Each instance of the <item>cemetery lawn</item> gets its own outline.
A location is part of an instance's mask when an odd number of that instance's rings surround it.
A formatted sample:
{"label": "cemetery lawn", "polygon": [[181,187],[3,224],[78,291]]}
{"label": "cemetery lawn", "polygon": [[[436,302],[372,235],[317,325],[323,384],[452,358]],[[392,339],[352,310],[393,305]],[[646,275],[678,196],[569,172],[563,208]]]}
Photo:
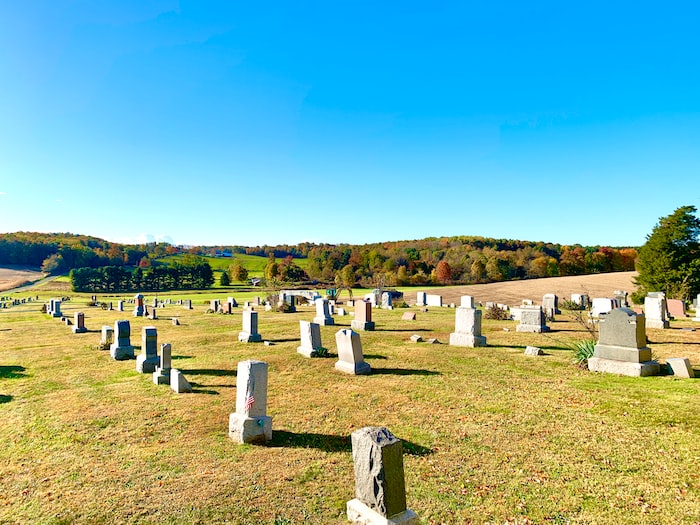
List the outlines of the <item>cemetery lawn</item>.
{"label": "cemetery lawn", "polygon": [[[365,357],[374,372],[368,376],[348,376],[334,370],[335,357],[308,359],[297,353],[300,320],[311,320],[315,314],[311,306],[290,315],[259,310],[259,332],[274,345],[237,343],[242,308],[232,315],[206,314],[205,299],[233,295],[241,303],[261,291],[244,294],[205,291],[200,294],[168,293],[157,297],[194,298],[192,311],[173,305],[158,310],[158,320],[131,317],[130,313],[85,306],[90,294],[75,294],[61,306],[66,317],[83,310],[88,333],[73,335],[67,326],[38,312],[41,303],[26,303],[0,312],[0,523],[346,524],[345,503],[355,495],[349,434],[367,424],[386,426],[403,441],[407,502],[425,524],[499,523],[578,524],[696,524],[700,522],[700,380],[679,380],[670,376],[631,378],[591,373],[572,364],[570,345],[588,334],[564,312],[548,334],[516,333],[514,321],[483,321],[486,348],[461,348],[445,345],[455,325],[453,308],[373,310],[377,331],[360,333]],[[172,343],[173,366],[183,371],[196,392],[179,395],[135,371],[135,360],[118,362],[96,349],[101,325],[113,325],[116,319],[130,319],[133,344],[140,350],[142,326],[157,326],[159,343]],[[227,437],[229,413],[235,410],[237,361],[256,358],[269,362],[268,414],[273,420],[273,441],[267,446],[236,445]],[[670,330],[647,330],[655,358],[687,357],[700,373],[700,329],[700,322],[672,321]],[[323,344],[335,355],[335,331],[349,327],[351,318],[335,316],[336,326],[321,326]],[[442,344],[410,343],[411,334],[437,338]],[[526,345],[541,346],[546,356],[523,356]],[[40,289],[41,301],[66,293]],[[406,310],[418,313],[415,321],[400,320]],[[173,327],[170,318],[178,317],[182,325]]]}

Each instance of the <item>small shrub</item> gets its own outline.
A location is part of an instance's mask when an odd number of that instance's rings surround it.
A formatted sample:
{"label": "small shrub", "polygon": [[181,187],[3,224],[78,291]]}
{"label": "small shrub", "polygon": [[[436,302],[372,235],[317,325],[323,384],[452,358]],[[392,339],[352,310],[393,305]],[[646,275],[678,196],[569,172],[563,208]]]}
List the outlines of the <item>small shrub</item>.
{"label": "small shrub", "polygon": [[287,303],[288,302],[283,302],[278,306],[276,310],[279,312],[284,313],[292,313],[293,311],[291,304]]}
{"label": "small shrub", "polygon": [[575,302],[570,300],[562,300],[560,303],[560,307],[563,309],[573,311],[577,311],[584,310],[584,307],[578,303]]}
{"label": "small shrub", "polygon": [[407,308],[410,306],[404,301],[398,301],[400,302],[396,302],[392,303],[393,307],[396,308]]}
{"label": "small shrub", "polygon": [[509,320],[510,316],[509,312],[501,308],[496,305],[492,305],[484,310],[484,319],[501,320]]}
{"label": "small shrub", "polygon": [[591,339],[587,339],[576,342],[572,345],[572,349],[574,353],[573,362],[579,366],[584,367],[587,363],[588,359],[593,356],[594,351],[595,347],[596,341]]}
{"label": "small shrub", "polygon": [[93,300],[90,300],[85,304],[89,307],[93,307],[98,305],[98,302]]}
{"label": "small shrub", "polygon": [[329,353],[327,348],[321,347],[322,348],[318,348],[314,351],[315,357],[328,357]]}

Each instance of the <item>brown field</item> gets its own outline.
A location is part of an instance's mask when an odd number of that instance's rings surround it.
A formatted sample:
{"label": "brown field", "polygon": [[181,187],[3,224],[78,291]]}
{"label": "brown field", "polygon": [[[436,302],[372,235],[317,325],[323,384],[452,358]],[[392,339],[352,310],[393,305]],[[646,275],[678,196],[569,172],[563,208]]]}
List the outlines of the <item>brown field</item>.
{"label": "brown field", "polygon": [[4,267],[0,268],[0,291],[10,290],[28,283],[33,282],[45,277],[45,274],[33,268],[12,266],[14,267]]}
{"label": "brown field", "polygon": [[[572,293],[584,293],[592,297],[612,297],[614,290],[624,290],[632,293],[636,288],[632,280],[636,277],[637,272],[619,272],[615,273],[560,277],[491,283],[486,284],[437,288],[434,293],[442,295],[444,303],[459,303],[460,295],[472,295],[478,303],[489,301],[512,305],[519,304],[522,299],[532,299],[539,305],[544,294],[549,293],[557,294],[560,299],[569,298]],[[407,302],[411,303],[415,302],[416,294],[421,288],[416,288],[404,293]]]}

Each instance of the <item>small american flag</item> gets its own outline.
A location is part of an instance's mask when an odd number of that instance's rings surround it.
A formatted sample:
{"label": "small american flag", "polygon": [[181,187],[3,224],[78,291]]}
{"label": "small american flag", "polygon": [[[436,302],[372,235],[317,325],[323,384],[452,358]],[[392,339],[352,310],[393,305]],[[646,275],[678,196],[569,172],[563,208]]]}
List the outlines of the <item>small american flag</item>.
{"label": "small american flag", "polygon": [[245,410],[248,411],[252,407],[255,401],[255,399],[252,393],[253,392],[248,392],[246,396],[245,403],[244,402]]}

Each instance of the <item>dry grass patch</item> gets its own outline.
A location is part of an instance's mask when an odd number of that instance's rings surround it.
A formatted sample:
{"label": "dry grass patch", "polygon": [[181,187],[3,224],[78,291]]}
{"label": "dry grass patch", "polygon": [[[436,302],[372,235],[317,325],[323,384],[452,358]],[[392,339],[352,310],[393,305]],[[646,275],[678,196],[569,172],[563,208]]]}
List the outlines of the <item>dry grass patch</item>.
{"label": "dry grass patch", "polygon": [[[700,393],[700,380],[679,380],[669,377],[635,379],[589,373],[572,365],[568,345],[587,334],[566,316],[559,316],[550,334],[519,334],[513,321],[483,321],[489,347],[469,349],[408,341],[413,332],[445,342],[454,325],[454,310],[443,308],[417,313],[417,321],[401,321],[402,310],[373,312],[378,330],[360,334],[373,375],[353,377],[334,371],[335,358],[306,359],[297,353],[300,319],[310,320],[315,312],[308,306],[293,314],[259,311],[259,328],[264,339],[275,341],[273,346],[237,343],[241,322],[240,308],[234,315],[205,314],[206,305],[196,303],[192,312],[173,305],[159,311],[155,321],[85,306],[85,297],[77,294],[62,306],[65,315],[84,310],[89,333],[73,335],[68,327],[37,312],[39,304],[22,305],[0,314],[0,393],[10,398],[0,404],[1,523],[345,523],[344,503],[355,495],[349,434],[364,425],[385,425],[404,441],[408,502],[425,523],[640,523],[696,523],[700,514],[700,481],[694,465],[700,460],[700,414],[693,409]],[[132,344],[139,345],[142,326],[156,325],[160,341],[173,344],[173,365],[183,371],[196,390],[193,395],[178,395],[135,372],[135,361],[114,362],[107,352],[94,350],[101,326],[122,318],[132,321]],[[253,357],[269,362],[268,412],[273,418],[273,442],[266,447],[236,446],[227,436],[228,415],[235,407],[236,362]],[[700,333],[683,331],[692,321],[681,321],[666,331],[648,331],[656,357],[687,356],[700,369]],[[337,327],[322,327],[323,344],[336,354],[334,332],[349,325],[351,317],[336,317]],[[537,359],[522,355],[527,344],[539,346],[548,354]],[[177,316],[183,325],[172,326],[171,316]]]}

